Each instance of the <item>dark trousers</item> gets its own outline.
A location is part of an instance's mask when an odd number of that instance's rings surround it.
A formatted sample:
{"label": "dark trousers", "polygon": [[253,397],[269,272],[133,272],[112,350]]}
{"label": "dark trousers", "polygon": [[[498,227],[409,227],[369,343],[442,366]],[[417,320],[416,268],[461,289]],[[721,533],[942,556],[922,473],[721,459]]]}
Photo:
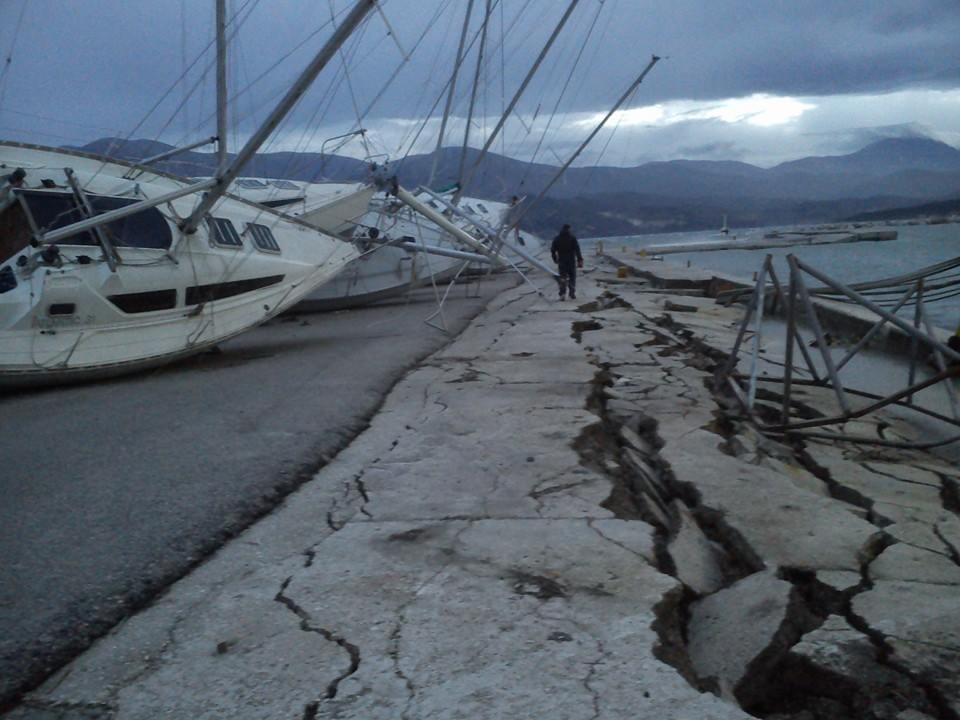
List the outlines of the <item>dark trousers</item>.
{"label": "dark trousers", "polygon": [[562,261],[558,264],[559,280],[559,291],[561,298],[569,291],[571,297],[575,296],[576,282],[576,262],[566,262]]}

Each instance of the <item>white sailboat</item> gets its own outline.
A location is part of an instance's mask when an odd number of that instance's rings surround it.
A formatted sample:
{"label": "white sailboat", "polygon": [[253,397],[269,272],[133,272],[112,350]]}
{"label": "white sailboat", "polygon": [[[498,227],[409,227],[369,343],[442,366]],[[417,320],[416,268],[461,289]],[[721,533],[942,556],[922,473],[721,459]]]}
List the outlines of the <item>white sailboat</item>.
{"label": "white sailboat", "polygon": [[[313,183],[265,178],[237,178],[230,192],[250,201],[264,204],[315,226],[328,233],[342,235],[355,228],[353,235],[362,253],[333,279],[319,287],[298,304],[296,309],[311,312],[349,308],[400,295],[425,284],[446,282],[457,274],[470,259],[489,266],[489,256],[498,254],[491,244],[487,243],[487,255],[467,252],[462,241],[387,194],[371,199],[372,187],[346,183]],[[488,226],[497,227],[507,205],[473,198],[464,198],[460,207],[472,218]],[[443,211],[443,207],[424,193],[414,193],[431,209]],[[543,247],[534,236],[527,235],[526,243],[539,254]],[[469,231],[472,223],[459,219],[458,224]]]}
{"label": "white sailboat", "polygon": [[[162,173],[139,169],[134,165],[51,148],[12,143],[0,144],[0,167],[10,170],[0,198],[0,386],[32,385],[108,375],[154,366],[201,350],[251,328],[285,310],[335,274],[360,253],[355,246],[299,220],[225,194],[227,188],[337,50],[375,5],[374,0],[359,0],[263,124],[229,164],[223,142],[226,127],[224,74],[218,73],[218,119],[220,163],[216,178],[191,183]],[[224,3],[218,2],[218,67],[224,68]]]}
{"label": "white sailboat", "polygon": [[466,261],[460,257],[443,256],[425,249],[446,248],[455,252],[457,246],[438,228],[389,198],[379,197],[373,200],[367,212],[359,219],[356,238],[362,253],[346,269],[330,282],[318,287],[298,304],[297,309],[308,311],[323,311],[355,307],[400,295],[429,282],[444,282],[452,278]]}

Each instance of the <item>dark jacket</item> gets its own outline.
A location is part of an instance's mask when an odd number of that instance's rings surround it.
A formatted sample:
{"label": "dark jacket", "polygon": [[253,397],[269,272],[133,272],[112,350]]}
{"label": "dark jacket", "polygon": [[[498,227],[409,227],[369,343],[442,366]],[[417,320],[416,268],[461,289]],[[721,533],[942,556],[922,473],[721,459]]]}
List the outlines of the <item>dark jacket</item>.
{"label": "dark jacket", "polygon": [[575,236],[567,230],[562,230],[553,240],[551,247],[551,256],[556,264],[566,266],[571,266],[576,262],[581,264],[582,258],[581,251],[577,240]]}

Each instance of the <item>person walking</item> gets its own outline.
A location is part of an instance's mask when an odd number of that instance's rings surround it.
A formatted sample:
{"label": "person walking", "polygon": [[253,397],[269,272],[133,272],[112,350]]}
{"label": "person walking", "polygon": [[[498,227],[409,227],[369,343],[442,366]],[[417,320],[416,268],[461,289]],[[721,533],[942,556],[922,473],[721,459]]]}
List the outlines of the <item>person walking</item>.
{"label": "person walking", "polygon": [[560,232],[553,240],[551,247],[551,257],[558,267],[559,298],[564,301],[568,288],[571,299],[576,299],[576,268],[583,268],[583,260],[577,238],[573,235],[569,224],[564,224]]}

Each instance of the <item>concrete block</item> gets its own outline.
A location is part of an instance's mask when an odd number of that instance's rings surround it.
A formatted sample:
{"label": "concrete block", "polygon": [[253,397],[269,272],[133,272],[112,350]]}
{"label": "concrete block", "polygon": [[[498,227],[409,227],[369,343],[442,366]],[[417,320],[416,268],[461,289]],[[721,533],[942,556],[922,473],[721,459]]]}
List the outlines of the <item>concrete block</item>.
{"label": "concrete block", "polygon": [[623,454],[625,465],[633,472],[634,477],[638,478],[645,488],[655,493],[664,500],[669,499],[669,492],[658,471],[652,466],[637,452],[629,448],[625,448]]}
{"label": "concrete block", "polygon": [[676,575],[681,581],[699,595],[705,595],[716,592],[723,586],[725,580],[723,570],[723,552],[703,533],[692,514],[683,502],[676,500],[672,504],[673,513],[679,520],[675,535],[668,543],[667,549],[674,564]]}
{"label": "concrete block", "polygon": [[851,714],[859,716],[894,718],[901,712],[919,712],[916,708],[933,711],[922,690],[901,673],[882,663],[878,658],[878,649],[867,636],[851,626],[843,616],[830,615],[822,626],[808,633],[790,650],[789,661],[792,675],[801,676],[801,682],[807,683],[811,691],[853,706]]}
{"label": "concrete block", "polygon": [[871,579],[875,581],[883,580],[908,581],[960,586],[960,567],[951,559],[941,554],[902,543],[898,543],[885,549],[870,565],[868,571]]}
{"label": "concrete block", "polygon": [[797,619],[802,614],[793,587],[789,582],[778,579],[772,572],[761,572],[752,575],[691,605],[688,629],[688,652],[695,671],[703,679],[712,678],[722,686],[732,687],[741,703],[749,703],[763,683],[762,679],[786,654],[801,632]]}

